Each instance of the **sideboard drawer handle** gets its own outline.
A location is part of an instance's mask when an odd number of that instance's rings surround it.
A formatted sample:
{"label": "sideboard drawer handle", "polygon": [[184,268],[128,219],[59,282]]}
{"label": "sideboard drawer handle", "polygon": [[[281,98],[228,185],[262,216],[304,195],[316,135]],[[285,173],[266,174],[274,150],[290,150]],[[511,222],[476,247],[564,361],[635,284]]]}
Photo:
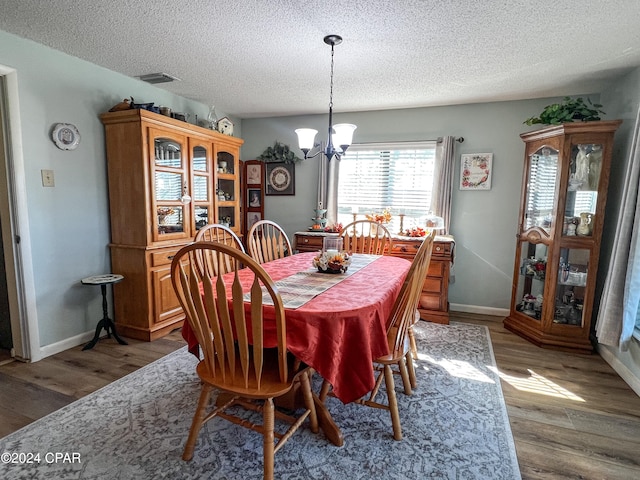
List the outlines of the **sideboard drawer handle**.
{"label": "sideboard drawer handle", "polygon": [[403,246],[399,249],[403,252],[407,252],[407,247],[405,246]]}
{"label": "sideboard drawer handle", "polygon": [[171,256],[167,256],[168,261],[169,260],[172,260],[174,257],[174,255],[169,255]]}
{"label": "sideboard drawer handle", "polygon": [[309,241],[309,239],[305,238],[304,240],[303,238],[303,243],[308,243]]}
{"label": "sideboard drawer handle", "polygon": [[441,252],[441,247],[440,246],[436,246],[435,250],[439,252],[440,250]]}

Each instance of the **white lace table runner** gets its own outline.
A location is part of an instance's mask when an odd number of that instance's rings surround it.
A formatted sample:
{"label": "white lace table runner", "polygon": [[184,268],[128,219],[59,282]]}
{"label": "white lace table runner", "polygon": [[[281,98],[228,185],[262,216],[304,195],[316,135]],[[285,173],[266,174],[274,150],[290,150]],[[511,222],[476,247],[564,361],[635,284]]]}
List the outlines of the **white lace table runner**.
{"label": "white lace table runner", "polygon": [[[293,309],[297,309],[328,289],[344,280],[380,257],[376,255],[358,254],[354,254],[350,265],[346,273],[338,274],[319,273],[313,266],[308,270],[296,273],[290,276],[275,282],[275,284],[282,299],[285,308]],[[268,305],[273,305],[273,302],[263,286],[263,304]],[[250,294],[248,293],[244,295],[244,301],[250,301]]]}

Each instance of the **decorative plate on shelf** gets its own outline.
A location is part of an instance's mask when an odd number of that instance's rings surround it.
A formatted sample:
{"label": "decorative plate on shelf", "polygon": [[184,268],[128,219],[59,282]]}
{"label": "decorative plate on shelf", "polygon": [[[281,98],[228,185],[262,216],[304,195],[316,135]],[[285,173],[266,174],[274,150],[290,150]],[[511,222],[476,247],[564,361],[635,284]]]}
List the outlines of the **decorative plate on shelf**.
{"label": "decorative plate on shelf", "polygon": [[76,126],[72,124],[63,123],[59,123],[54,125],[52,133],[52,139],[57,147],[63,150],[72,150],[76,148],[80,141],[80,135]]}

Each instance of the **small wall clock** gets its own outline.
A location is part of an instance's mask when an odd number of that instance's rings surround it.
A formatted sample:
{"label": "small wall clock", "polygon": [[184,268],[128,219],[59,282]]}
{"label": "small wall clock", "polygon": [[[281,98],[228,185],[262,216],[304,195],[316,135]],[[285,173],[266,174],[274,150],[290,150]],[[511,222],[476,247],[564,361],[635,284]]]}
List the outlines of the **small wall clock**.
{"label": "small wall clock", "polygon": [[53,141],[57,147],[63,150],[71,150],[76,149],[80,141],[80,135],[76,126],[72,124],[63,123],[59,123],[54,125],[52,136]]}

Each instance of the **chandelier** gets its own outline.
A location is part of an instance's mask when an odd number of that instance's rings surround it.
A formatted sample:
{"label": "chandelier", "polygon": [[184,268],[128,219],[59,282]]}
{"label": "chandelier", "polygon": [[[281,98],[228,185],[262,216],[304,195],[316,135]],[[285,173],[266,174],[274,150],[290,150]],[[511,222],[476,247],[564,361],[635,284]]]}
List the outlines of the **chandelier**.
{"label": "chandelier", "polygon": [[333,125],[332,111],[333,107],[333,87],[334,65],[334,47],[342,42],[342,38],[338,35],[329,35],[324,37],[324,42],[331,46],[331,62],[329,115],[328,138],[325,150],[319,150],[310,156],[309,153],[313,148],[321,146],[315,143],[315,137],[318,131],[310,128],[302,128],[294,130],[298,137],[299,148],[303,151],[305,159],[314,157],[323,152],[329,161],[335,156],[339,159],[345,152],[352,142],[353,133],[357,126],[352,124],[339,124]]}

